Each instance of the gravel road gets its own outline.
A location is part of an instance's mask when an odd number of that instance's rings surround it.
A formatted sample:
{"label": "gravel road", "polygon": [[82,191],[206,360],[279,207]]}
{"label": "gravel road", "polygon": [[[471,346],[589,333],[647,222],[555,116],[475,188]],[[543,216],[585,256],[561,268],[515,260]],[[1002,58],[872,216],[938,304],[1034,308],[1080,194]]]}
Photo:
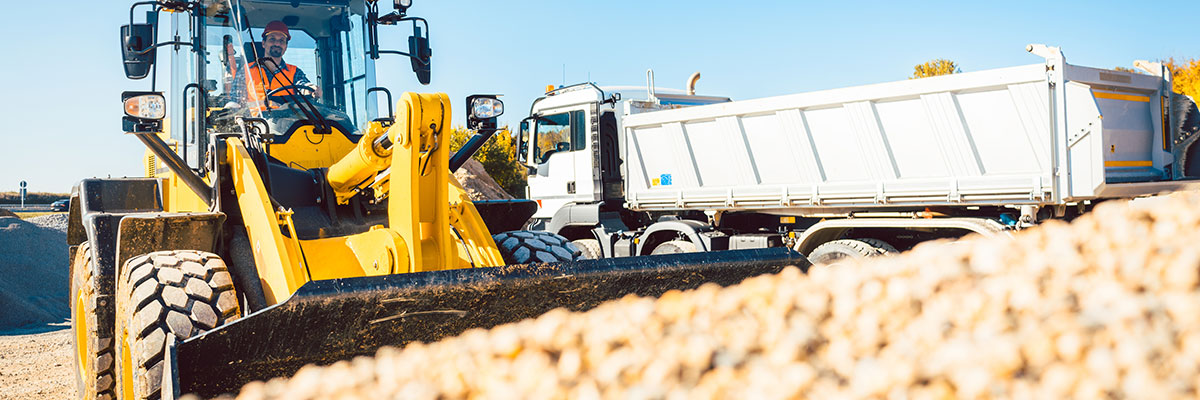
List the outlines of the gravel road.
{"label": "gravel road", "polygon": [[[71,342],[69,325],[59,325],[33,330],[12,330],[0,333],[0,399],[69,399],[75,397],[76,391],[73,374],[70,364],[73,360],[71,353]],[[56,329],[48,332],[37,332],[46,329]]]}

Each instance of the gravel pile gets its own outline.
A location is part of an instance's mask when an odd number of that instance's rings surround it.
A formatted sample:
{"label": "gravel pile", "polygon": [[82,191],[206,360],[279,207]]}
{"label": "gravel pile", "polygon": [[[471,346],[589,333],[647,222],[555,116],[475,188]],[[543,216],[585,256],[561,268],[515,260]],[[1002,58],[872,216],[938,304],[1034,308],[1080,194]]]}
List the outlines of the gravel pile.
{"label": "gravel pile", "polygon": [[513,197],[504,190],[486,171],[483,165],[478,161],[474,159],[468,159],[460,168],[453,173],[462,186],[473,201],[486,200],[495,200],[512,199]]}
{"label": "gravel pile", "polygon": [[65,235],[67,218],[65,214],[55,214],[23,220],[16,217],[0,217],[0,330],[39,324],[62,322],[68,318],[69,312],[68,296],[69,264]]}
{"label": "gravel pile", "polygon": [[1200,392],[1200,194],[1189,193],[1133,203],[1107,203],[1070,225],[1053,221],[1013,237],[924,244],[900,256],[814,267],[807,276],[794,268],[722,289],[710,284],[689,292],[670,292],[658,299],[627,297],[582,314],[555,310],[537,318],[484,331],[476,330],[436,343],[381,350],[375,357],[300,370],[292,379],[253,383],[241,389],[240,399],[371,398],[831,398],[1196,398]]}
{"label": "gravel pile", "polygon": [[[68,217],[67,213],[56,213],[30,218],[25,221],[32,223],[41,227],[51,229],[65,234],[68,227]],[[65,239],[63,244],[65,247]]]}

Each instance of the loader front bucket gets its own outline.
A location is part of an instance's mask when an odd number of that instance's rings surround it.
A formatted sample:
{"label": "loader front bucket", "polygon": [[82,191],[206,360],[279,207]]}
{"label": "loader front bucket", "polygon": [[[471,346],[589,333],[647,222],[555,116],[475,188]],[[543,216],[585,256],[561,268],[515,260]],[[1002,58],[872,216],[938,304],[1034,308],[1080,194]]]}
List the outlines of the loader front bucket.
{"label": "loader front bucket", "polygon": [[373,277],[314,281],[305,285],[286,301],[177,344],[169,350],[163,385],[165,395],[193,393],[208,397],[236,391],[247,382],[291,375],[306,364],[326,364],[360,355],[372,355],[381,346],[402,346],[413,341],[430,342],[459,334],[471,328],[486,328],[534,317],[560,306],[578,312],[626,295],[656,296],[673,289],[688,290],[709,282],[724,285],[735,284],[748,277],[781,271],[787,265],[807,270],[809,263],[802,255],[785,248],[620,258],[574,262],[440,271]]}

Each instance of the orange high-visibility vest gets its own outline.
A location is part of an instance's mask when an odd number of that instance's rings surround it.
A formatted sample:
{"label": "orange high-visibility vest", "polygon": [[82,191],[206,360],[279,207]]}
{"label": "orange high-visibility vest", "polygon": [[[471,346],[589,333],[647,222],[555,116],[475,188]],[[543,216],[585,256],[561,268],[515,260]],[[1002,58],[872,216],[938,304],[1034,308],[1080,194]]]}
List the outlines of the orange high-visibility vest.
{"label": "orange high-visibility vest", "polygon": [[[249,91],[250,100],[261,109],[265,108],[267,103],[265,102],[266,94],[273,90],[292,84],[300,84],[295,81],[298,69],[293,65],[284,63],[277,73],[269,72],[268,67],[259,65],[257,60],[249,65],[250,85],[251,87]],[[294,90],[288,89],[275,94],[277,96],[290,95]]]}

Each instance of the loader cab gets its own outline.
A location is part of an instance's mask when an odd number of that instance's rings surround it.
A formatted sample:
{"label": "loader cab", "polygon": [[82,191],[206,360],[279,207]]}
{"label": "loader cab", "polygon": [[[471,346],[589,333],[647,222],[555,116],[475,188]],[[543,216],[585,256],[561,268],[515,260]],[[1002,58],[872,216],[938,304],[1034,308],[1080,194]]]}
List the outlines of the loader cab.
{"label": "loader cab", "polygon": [[[170,85],[164,94],[168,108],[166,127],[171,143],[191,168],[202,172],[210,134],[242,132],[240,124],[247,120],[262,120],[272,140],[267,150],[271,157],[294,169],[327,168],[352,148],[371,121],[390,118],[391,92],[376,85],[375,60],[382,54],[418,55],[424,58],[413,63],[419,83],[429,83],[428,25],[422,19],[398,13],[381,15],[377,1],[361,0],[206,0],[194,3],[190,12],[147,12],[147,22],[156,27],[156,43],[173,38],[182,45],[158,47],[157,52],[170,62],[149,75],[167,75]],[[412,20],[414,33],[409,39],[409,52],[379,50],[379,25],[394,25]],[[263,29],[273,20],[286,24],[290,37],[281,63],[260,61],[269,58],[270,46],[263,46]],[[293,68],[299,72],[294,75],[269,73]],[[269,92],[271,102],[256,101]]]}

